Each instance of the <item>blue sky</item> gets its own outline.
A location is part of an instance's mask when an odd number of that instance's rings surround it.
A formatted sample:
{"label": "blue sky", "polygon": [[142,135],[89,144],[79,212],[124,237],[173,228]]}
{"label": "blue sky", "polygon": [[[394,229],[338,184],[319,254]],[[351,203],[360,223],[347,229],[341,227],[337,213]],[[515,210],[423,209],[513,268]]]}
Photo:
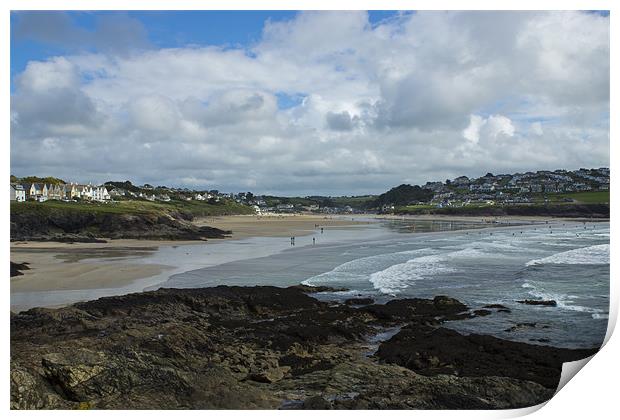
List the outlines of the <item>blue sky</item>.
{"label": "blue sky", "polygon": [[[294,19],[298,12],[293,11],[192,11],[93,11],[29,12],[15,11],[11,13],[11,77],[23,71],[29,60],[43,60],[49,57],[86,51],[99,52],[96,45],[74,45],[46,40],[31,33],[25,34],[16,32],[25,14],[63,15],[67,18],[63,23],[92,32],[96,32],[98,23],[107,17],[122,15],[138,21],[146,30],[149,48],[173,48],[191,45],[214,45],[234,48],[251,46],[260,41],[262,30],[266,21],[276,22]],[[369,11],[369,22],[373,25],[398,13],[394,11]],[[55,30],[60,31],[64,29],[59,27]]]}

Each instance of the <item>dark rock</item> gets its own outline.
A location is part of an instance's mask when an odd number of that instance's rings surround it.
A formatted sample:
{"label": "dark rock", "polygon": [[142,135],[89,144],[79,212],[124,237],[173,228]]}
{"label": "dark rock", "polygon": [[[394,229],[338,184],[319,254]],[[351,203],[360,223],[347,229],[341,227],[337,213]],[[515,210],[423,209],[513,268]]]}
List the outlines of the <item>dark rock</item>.
{"label": "dark rock", "polygon": [[455,299],[444,296],[437,296],[433,300],[413,298],[409,299],[392,300],[383,305],[376,304],[367,306],[360,309],[370,313],[382,320],[397,321],[410,321],[416,318],[422,318],[429,320],[436,317],[440,317],[445,320],[452,319],[459,319],[458,314],[468,310],[467,306]]}
{"label": "dark rock", "polygon": [[316,395],[305,399],[303,402],[302,408],[308,410],[325,410],[332,409],[332,404],[319,395]]}
{"label": "dark rock", "polygon": [[337,288],[326,286],[310,286],[301,284],[299,285],[292,286],[289,288],[295,289],[301,291],[305,293],[311,293],[330,292],[334,292],[349,291],[345,288]]}
{"label": "dark rock", "polygon": [[554,300],[529,300],[525,299],[527,300],[521,300],[516,302],[529,305],[531,305],[550,306],[554,307],[557,306],[557,302]]}
{"label": "dark rock", "polygon": [[421,326],[412,326],[403,329],[389,340],[380,345],[377,355],[381,360],[403,366],[425,375],[454,374],[461,376],[503,376],[536,382],[550,389],[556,389],[560,378],[562,363],[587,357],[595,353],[598,349],[573,350],[541,346],[509,341],[490,336],[477,334],[463,335],[455,331],[444,328],[436,328]]}
{"label": "dark rock", "polygon": [[492,314],[492,312],[488,310],[484,309],[479,309],[481,310],[474,310],[473,313],[477,316],[487,316]]}
{"label": "dark rock", "polygon": [[30,269],[29,265],[30,264],[25,262],[23,263],[15,263],[11,261],[10,264],[10,277],[19,276],[24,274],[21,271],[29,270]]}
{"label": "dark rock", "polygon": [[[327,408],[374,409],[518,408],[537,404],[551,397],[554,392],[533,381],[543,374],[552,378],[561,362],[574,356],[561,349],[500,341],[487,336],[472,339],[442,328],[436,329],[444,320],[463,315],[466,305],[449,298],[399,300],[360,308],[322,302],[307,295],[312,289],[296,287],[220,287],[198,289],[167,289],[99,299],[58,309],[37,308],[11,315],[11,409],[67,409],[82,408],[105,409],[224,409]],[[379,358],[405,367],[366,357],[368,338],[385,327],[394,328],[403,324],[403,320],[411,324],[379,347]],[[529,347],[536,347],[543,356],[533,354]]]}
{"label": "dark rock", "polygon": [[509,309],[503,305],[499,304],[489,304],[491,305],[487,305],[483,306],[483,308],[490,309],[505,309],[503,310]]}
{"label": "dark rock", "polygon": [[374,300],[370,298],[351,298],[345,300],[345,304],[350,305],[369,305],[374,303]]}
{"label": "dark rock", "polygon": [[507,332],[512,332],[529,328],[535,328],[537,327],[537,323],[529,323],[526,322],[522,323],[518,323],[513,326],[508,328],[503,331]]}

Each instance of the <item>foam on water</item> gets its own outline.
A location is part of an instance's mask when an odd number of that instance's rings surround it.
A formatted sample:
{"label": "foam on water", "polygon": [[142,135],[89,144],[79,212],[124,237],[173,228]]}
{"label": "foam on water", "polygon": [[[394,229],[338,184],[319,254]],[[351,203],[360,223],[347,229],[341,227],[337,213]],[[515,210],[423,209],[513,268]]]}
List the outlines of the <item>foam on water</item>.
{"label": "foam on water", "polygon": [[447,264],[450,260],[462,258],[469,259],[475,259],[488,255],[474,247],[470,247],[456,251],[418,257],[399,264],[393,265],[383,270],[375,272],[370,275],[369,281],[373,284],[374,288],[383,293],[390,294],[394,294],[401,290],[414,285],[416,280],[423,280],[441,274],[457,272],[457,270]]}
{"label": "foam on water", "polygon": [[375,289],[387,294],[393,294],[399,291],[415,284],[415,280],[420,280],[433,275],[456,271],[442,264],[445,259],[445,255],[431,255],[412,259],[404,263],[393,265],[384,270],[379,271],[371,274],[369,280],[373,285]]}
{"label": "foam on water", "polygon": [[600,314],[604,312],[603,310],[574,304],[574,300],[580,297],[573,295],[567,295],[559,293],[555,293],[547,291],[541,287],[528,282],[525,282],[521,287],[531,289],[527,292],[535,298],[546,300],[553,300],[557,302],[557,307],[565,310],[595,314]]}
{"label": "foam on water", "polygon": [[376,271],[377,267],[388,266],[388,267],[401,262],[414,255],[418,255],[434,251],[431,247],[418,249],[375,255],[356,259],[341,264],[330,271],[314,276],[302,281],[302,284],[310,286],[316,286],[320,284],[337,281],[343,283],[352,283],[358,281],[365,282],[370,275]]}
{"label": "foam on water", "polygon": [[602,244],[561,252],[544,258],[531,260],[526,263],[526,266],[549,264],[570,264],[574,265],[597,264],[610,264],[610,244]]}

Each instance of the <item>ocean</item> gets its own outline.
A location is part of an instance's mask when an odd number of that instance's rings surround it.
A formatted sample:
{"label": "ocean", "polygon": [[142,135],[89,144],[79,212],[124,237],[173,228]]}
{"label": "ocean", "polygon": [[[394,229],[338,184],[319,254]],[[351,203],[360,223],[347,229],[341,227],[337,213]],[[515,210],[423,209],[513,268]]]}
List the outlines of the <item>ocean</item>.
{"label": "ocean", "polygon": [[[445,295],[461,300],[473,309],[479,309],[488,304],[501,304],[510,309],[510,313],[493,311],[492,315],[466,320],[449,322],[445,326],[467,333],[482,333],[517,341],[548,344],[559,347],[583,348],[601,345],[606,332],[609,310],[610,244],[609,223],[557,222],[516,226],[501,225],[490,228],[486,225],[452,222],[420,222],[392,220],[344,229],[334,228],[296,239],[298,245],[286,248],[281,244],[289,238],[251,238],[240,242],[251,248],[272,246],[273,250],[255,258],[238,259],[176,274],[156,287],[196,287],[220,285],[263,285],[286,286],[302,283],[307,285],[346,288],[346,292],[319,293],[317,297],[327,300],[342,300],[360,295],[372,297],[379,303],[392,299],[413,297],[428,298]],[[556,300],[557,307],[524,305],[517,300]],[[317,245],[311,245],[314,236]],[[234,247],[234,240],[227,244]]]}

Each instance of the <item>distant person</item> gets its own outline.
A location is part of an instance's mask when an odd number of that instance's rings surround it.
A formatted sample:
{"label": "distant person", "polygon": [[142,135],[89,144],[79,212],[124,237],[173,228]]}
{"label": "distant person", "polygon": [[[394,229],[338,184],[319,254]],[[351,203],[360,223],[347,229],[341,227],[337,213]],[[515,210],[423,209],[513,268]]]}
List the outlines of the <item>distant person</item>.
{"label": "distant person", "polygon": [[315,245],[316,239],[317,238],[313,237],[313,245]]}
{"label": "distant person", "polygon": [[321,226],[321,234],[323,234],[324,227],[323,229]]}

